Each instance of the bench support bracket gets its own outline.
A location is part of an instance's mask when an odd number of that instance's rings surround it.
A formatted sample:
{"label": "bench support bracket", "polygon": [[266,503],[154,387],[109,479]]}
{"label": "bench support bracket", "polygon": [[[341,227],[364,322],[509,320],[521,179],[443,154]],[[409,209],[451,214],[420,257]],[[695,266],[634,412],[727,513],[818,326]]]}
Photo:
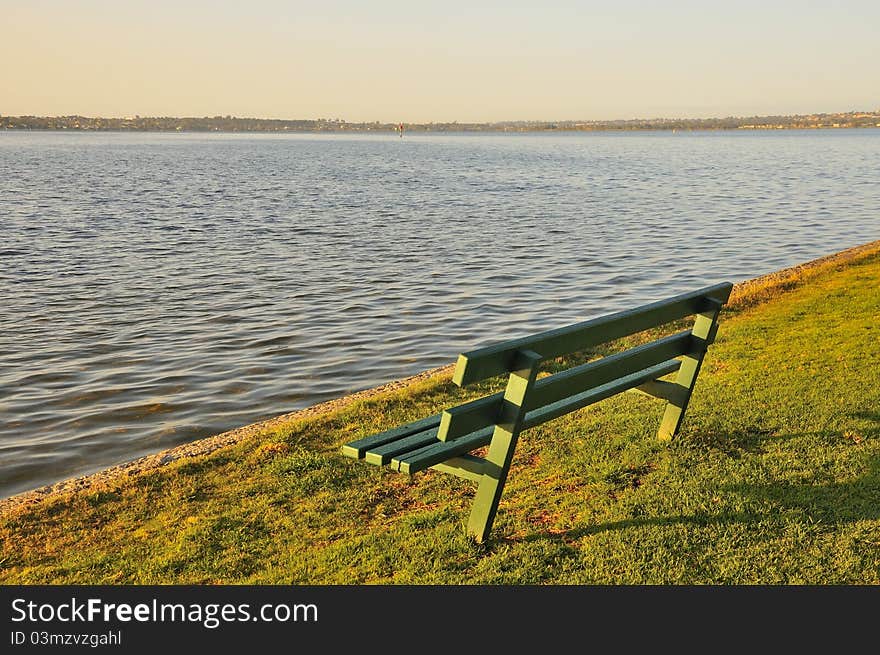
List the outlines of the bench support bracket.
{"label": "bench support bracket", "polygon": [[451,458],[441,463],[436,464],[430,467],[431,469],[450,474],[477,483],[481,482],[482,478],[487,467],[485,459],[466,454]]}

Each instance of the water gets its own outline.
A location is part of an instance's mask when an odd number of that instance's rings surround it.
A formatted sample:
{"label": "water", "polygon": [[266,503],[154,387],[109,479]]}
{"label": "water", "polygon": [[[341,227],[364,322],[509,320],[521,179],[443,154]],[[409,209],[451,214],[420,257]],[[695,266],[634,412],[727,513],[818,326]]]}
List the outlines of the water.
{"label": "water", "polygon": [[542,135],[295,135],[0,133],[0,495],[11,494],[451,362],[458,352],[484,343],[557,326],[719,281],[740,280],[880,238],[880,130],[707,133],[629,133]]}

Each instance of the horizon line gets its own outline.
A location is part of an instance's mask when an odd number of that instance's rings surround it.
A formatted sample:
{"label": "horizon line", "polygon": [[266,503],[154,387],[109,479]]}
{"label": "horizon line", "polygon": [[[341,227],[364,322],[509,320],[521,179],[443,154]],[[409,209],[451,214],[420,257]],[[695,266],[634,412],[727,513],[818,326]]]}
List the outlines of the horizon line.
{"label": "horizon line", "polygon": [[351,120],[339,117],[291,118],[248,116],[238,116],[233,114],[177,115],[142,115],[138,114],[114,115],[59,114],[55,115],[25,114],[5,114],[0,111],[0,118],[68,119],[79,118],[94,120],[197,119],[247,120],[293,122],[327,122],[351,124],[410,125],[447,125],[451,124],[474,125],[534,124],[559,123],[588,124],[651,121],[696,121],[765,118],[795,118],[819,116],[831,116],[855,114],[880,114],[880,106],[876,109],[851,109],[843,111],[833,111],[780,114],[733,114],[695,117],[667,116],[590,119],[565,118],[543,119],[508,119],[489,121],[438,120],[425,121]]}

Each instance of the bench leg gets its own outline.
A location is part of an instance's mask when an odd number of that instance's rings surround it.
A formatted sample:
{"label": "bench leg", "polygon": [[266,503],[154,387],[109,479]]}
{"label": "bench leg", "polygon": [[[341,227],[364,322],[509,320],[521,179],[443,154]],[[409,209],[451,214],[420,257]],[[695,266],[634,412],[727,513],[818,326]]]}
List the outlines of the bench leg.
{"label": "bench leg", "polygon": [[720,304],[711,310],[697,315],[692,331],[696,346],[695,350],[684,357],[674,384],[680,388],[680,393],[675,394],[675,399],[668,401],[657,436],[662,440],[670,440],[675,437],[679,430],[691,397],[707,347],[714,341],[717,330],[717,321],[720,310]]}
{"label": "bench leg", "polygon": [[540,355],[530,351],[519,352],[515,370],[511,373],[504,396],[501,416],[495,428],[486,458],[486,472],[482,475],[467,526],[468,533],[474,536],[477,542],[482,542],[489,536],[503,490],[525,414],[525,400],[534,383],[541,359]]}
{"label": "bench leg", "polygon": [[491,530],[503,490],[516,442],[516,434],[496,429],[486,459],[490,464],[491,472],[485,473],[480,481],[467,526],[467,532],[473,536],[477,542],[484,542]]}

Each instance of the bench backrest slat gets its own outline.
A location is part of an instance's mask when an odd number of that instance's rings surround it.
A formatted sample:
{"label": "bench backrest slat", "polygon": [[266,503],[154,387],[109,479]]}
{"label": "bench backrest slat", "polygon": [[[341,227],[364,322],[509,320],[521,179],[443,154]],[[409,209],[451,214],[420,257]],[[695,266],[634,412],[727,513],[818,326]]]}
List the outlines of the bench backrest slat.
{"label": "bench backrest slat", "polygon": [[635,388],[642,384],[677,371],[680,366],[680,361],[676,359],[615,380],[582,393],[575,394],[563,400],[529,411],[524,420],[522,429],[527,430],[564,415],[595,403],[627,390]]}
{"label": "bench backrest slat", "polygon": [[[536,381],[528,397],[526,407],[527,411],[557,402],[659,364],[686,353],[692,349],[691,331],[685,331],[655,341],[566,370]],[[453,440],[496,423],[500,414],[503,403],[503,393],[495,393],[444,411],[441,416],[439,433],[443,441]]]}
{"label": "bench backrest slat", "polygon": [[526,407],[530,410],[563,400],[576,393],[582,393],[615,380],[641,371],[687,353],[692,349],[691,331],[686,331],[578,366],[565,370],[538,381],[529,395]]}
{"label": "bench backrest slat", "polygon": [[584,350],[606,342],[627,336],[695,314],[709,310],[717,304],[726,302],[732,288],[731,283],[722,283],[630,310],[620,312],[519,339],[508,341],[465,353],[459,356],[452,381],[461,387],[483,379],[510,372],[518,351],[528,349],[539,353],[545,360]]}

